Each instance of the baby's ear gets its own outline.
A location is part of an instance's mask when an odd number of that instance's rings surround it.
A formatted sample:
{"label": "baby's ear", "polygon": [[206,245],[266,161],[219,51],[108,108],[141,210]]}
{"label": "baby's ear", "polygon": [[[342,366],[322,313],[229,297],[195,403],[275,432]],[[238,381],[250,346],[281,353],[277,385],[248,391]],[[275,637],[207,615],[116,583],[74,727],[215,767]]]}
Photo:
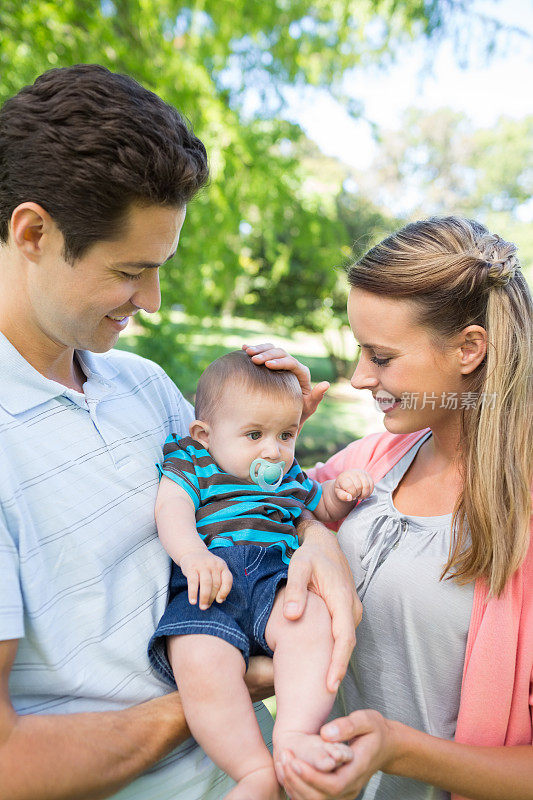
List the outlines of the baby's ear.
{"label": "baby's ear", "polygon": [[189,432],[191,437],[207,448],[209,444],[209,426],[206,422],[196,419],[191,422],[189,428]]}

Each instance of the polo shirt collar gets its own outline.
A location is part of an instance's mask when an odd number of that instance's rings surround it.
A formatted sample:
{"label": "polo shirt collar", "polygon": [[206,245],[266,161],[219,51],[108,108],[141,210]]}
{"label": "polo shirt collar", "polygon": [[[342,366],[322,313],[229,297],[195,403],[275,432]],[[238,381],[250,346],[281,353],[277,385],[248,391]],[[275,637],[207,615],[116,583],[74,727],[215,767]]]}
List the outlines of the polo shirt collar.
{"label": "polo shirt collar", "polygon": [[[32,409],[52,399],[63,396],[79,405],[81,400],[85,401],[82,394],[44,376],[25,360],[19,352],[4,335],[0,332],[0,405],[13,416]],[[87,384],[99,385],[104,391],[99,394],[106,394],[114,388],[111,380],[119,373],[104,356],[98,356],[88,351],[76,351],[80,365],[87,378]]]}

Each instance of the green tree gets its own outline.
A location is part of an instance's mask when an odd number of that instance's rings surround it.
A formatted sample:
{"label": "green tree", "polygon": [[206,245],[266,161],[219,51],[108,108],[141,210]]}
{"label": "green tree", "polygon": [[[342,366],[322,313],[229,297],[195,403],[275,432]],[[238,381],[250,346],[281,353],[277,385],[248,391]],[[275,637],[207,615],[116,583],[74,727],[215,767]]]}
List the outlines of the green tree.
{"label": "green tree", "polygon": [[315,184],[314,191],[306,190],[305,199],[277,210],[275,223],[276,241],[274,250],[265,242],[260,230],[248,237],[248,268],[244,292],[236,308],[239,314],[265,320],[265,325],[272,321],[284,322],[287,327],[320,333],[331,363],[331,373],[334,379],[348,376],[353,365],[352,338],[348,325],[346,311],[347,285],[345,267],[400,224],[397,219],[388,216],[363,197],[345,188],[346,171],[339,163],[315,153],[307,156],[306,167]]}
{"label": "green tree", "polygon": [[532,278],[533,246],[531,232],[533,181],[533,115],[516,120],[502,117],[491,128],[476,128],[468,117],[446,107],[432,112],[410,109],[406,111],[399,130],[382,132],[380,151],[367,173],[356,176],[363,192],[377,198],[378,204],[394,209],[408,219],[420,218],[432,215],[460,214],[481,219],[504,237],[518,243],[526,273]]}
{"label": "green tree", "polygon": [[[279,118],[286,85],[321,85],[340,95],[341,80],[346,71],[370,60],[384,62],[406,38],[437,36],[462,15],[463,0],[275,0],[192,0],[62,0],[61,4],[46,0],[2,0],[0,7],[0,101],[49,68],[83,62],[96,62],[133,76],[185,112],[209,150],[212,174],[211,184],[191,206],[177,257],[162,272],[163,307],[159,326],[145,320],[146,336],[138,338],[137,348],[159,360],[177,380],[187,358],[185,338],[177,339],[168,321],[170,309],[178,304],[197,316],[218,314],[246,301],[248,275],[259,275],[269,284],[280,285],[280,276],[292,274],[296,279],[283,284],[283,296],[295,293],[291,306],[298,309],[304,293],[301,281],[312,272],[322,275],[325,262],[337,264],[345,242],[331,209],[324,215],[302,195],[302,173],[295,153],[302,140],[301,130]],[[312,296],[312,286],[306,285],[306,297]],[[301,307],[302,317],[314,310]]]}

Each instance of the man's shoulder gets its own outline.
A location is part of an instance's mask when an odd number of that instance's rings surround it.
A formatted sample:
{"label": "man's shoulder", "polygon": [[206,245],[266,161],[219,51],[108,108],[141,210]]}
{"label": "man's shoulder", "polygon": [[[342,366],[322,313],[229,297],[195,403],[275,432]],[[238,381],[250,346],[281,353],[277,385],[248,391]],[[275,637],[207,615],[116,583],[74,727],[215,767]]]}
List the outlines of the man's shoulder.
{"label": "man's shoulder", "polygon": [[194,415],[193,408],[177,386],[160,365],[149,359],[128,351],[115,349],[99,355],[91,354],[91,366],[105,380],[109,381],[114,385],[114,398],[141,398],[145,408],[158,409],[163,412],[171,430],[186,432]]}
{"label": "man's shoulder", "polygon": [[130,389],[162,392],[166,395],[170,394],[174,399],[178,397],[182,399],[180,390],[159,364],[149,359],[128,351],[114,349],[102,354],[88,353],[84,351],[83,355],[90,369],[104,379],[110,380],[118,388],[122,387],[126,390]]}
{"label": "man's shoulder", "polygon": [[106,372],[110,369],[116,373],[124,375],[129,373],[138,377],[145,377],[154,376],[171,382],[171,380],[164,370],[157,363],[130,351],[117,349],[113,349],[107,352],[99,354],[91,353],[90,356],[92,364],[101,369],[102,372]]}

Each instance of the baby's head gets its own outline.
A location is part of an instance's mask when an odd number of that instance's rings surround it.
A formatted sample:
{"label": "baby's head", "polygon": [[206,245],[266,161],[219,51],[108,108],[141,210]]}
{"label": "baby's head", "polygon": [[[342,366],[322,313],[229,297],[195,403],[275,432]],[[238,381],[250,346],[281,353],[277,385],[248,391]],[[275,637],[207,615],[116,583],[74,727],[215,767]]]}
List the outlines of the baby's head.
{"label": "baby's head", "polygon": [[255,459],[261,458],[274,463],[285,461],[284,474],[290,469],[294,458],[295,443],[302,411],[302,395],[299,383],[295,375],[287,371],[273,371],[262,365],[256,365],[244,351],[233,351],[211,363],[200,377],[197,388],[195,406],[196,418],[190,426],[190,435],[205,446],[221,469],[240,478],[250,480],[250,466]]}

